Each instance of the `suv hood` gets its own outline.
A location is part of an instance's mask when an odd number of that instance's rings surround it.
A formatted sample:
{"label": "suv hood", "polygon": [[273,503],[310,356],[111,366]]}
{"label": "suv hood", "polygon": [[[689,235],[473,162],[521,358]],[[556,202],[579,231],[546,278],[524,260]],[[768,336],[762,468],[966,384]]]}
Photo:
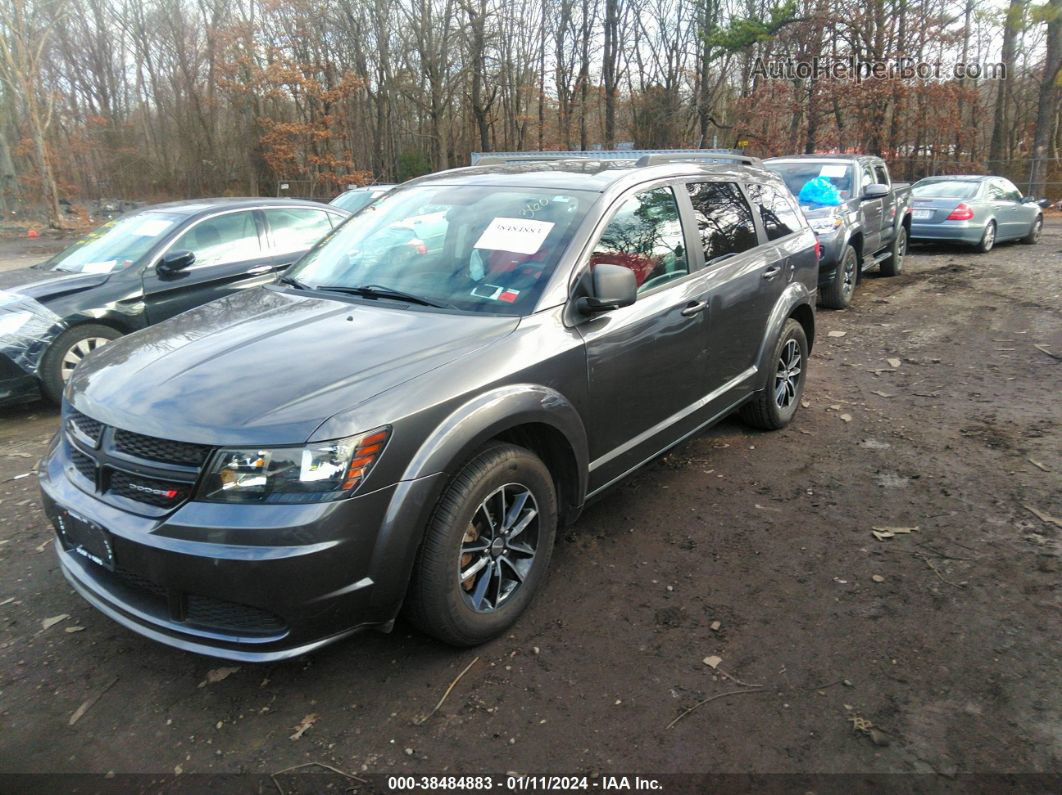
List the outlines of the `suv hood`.
{"label": "suv hood", "polygon": [[39,269],[33,267],[0,272],[0,290],[28,296],[43,301],[55,296],[78,291],[103,284],[109,278],[109,274],[88,274]]}
{"label": "suv hood", "polygon": [[423,311],[388,301],[354,303],[262,287],[210,303],[106,345],[83,362],[73,374],[68,394],[75,408],[110,425],[161,438],[209,444],[302,444],[322,422],[402,383],[465,356],[513,332],[520,319]]}

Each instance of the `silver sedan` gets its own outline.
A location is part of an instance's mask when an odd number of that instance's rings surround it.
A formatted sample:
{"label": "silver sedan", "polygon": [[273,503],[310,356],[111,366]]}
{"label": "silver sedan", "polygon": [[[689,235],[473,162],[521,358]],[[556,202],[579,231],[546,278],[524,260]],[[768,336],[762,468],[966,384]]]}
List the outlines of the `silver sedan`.
{"label": "silver sedan", "polygon": [[939,176],[922,179],[913,186],[911,239],[916,242],[943,241],[969,244],[986,253],[998,242],[1016,240],[1031,244],[1038,242],[1043,224],[1042,210],[1032,197],[1024,197],[1015,185],[1003,177],[976,176]]}

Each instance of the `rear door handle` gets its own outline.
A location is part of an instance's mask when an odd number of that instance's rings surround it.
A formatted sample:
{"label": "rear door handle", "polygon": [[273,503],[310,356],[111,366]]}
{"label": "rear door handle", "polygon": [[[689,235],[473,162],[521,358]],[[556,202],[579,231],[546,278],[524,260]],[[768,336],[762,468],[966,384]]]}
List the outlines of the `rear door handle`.
{"label": "rear door handle", "polygon": [[763,273],[763,278],[766,280],[770,280],[774,278],[782,269],[780,265],[773,265],[765,269]]}
{"label": "rear door handle", "polygon": [[688,317],[695,315],[703,311],[707,308],[707,301],[699,301],[691,302],[681,310],[681,315]]}

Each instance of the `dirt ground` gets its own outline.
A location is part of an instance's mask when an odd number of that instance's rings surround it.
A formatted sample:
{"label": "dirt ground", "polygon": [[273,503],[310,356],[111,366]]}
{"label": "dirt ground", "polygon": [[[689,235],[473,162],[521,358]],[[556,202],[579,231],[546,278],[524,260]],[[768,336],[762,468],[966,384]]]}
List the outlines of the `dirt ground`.
{"label": "dirt ground", "polygon": [[[783,433],[757,434],[730,420],[691,441],[611,491],[560,537],[548,585],[511,634],[474,651],[443,648],[400,623],[392,635],[366,634],[284,665],[236,665],[169,650],[113,624],[74,594],[59,572],[31,470],[57,425],[55,410],[39,404],[0,415],[0,767],[8,772],[270,772],[315,761],[354,773],[828,772],[1062,772],[1062,622],[1059,615],[1062,514],[1062,221],[1052,219],[1039,246],[1003,245],[986,256],[948,248],[915,249],[902,278],[867,278],[848,312],[822,311],[804,407]],[[431,719],[418,724],[468,664],[474,663]],[[874,527],[917,528],[878,541]],[[683,711],[718,695],[675,723]]]}

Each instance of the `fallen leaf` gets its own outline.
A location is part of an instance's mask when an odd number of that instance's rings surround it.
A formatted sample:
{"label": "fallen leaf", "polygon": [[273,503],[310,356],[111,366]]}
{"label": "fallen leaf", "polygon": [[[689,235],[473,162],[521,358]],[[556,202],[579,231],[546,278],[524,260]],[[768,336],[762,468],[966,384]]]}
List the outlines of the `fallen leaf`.
{"label": "fallen leaf", "polygon": [[704,658],[703,663],[713,669],[716,669],[722,661],[721,657],[713,655],[708,657]]}
{"label": "fallen leaf", "polygon": [[1049,350],[1047,346],[1042,344],[1034,344],[1035,348],[1054,359],[1058,360],[1062,360],[1062,355],[1056,354]]}
{"label": "fallen leaf", "polygon": [[6,605],[14,601],[16,597],[12,596],[7,598],[2,601],[0,601],[0,606]]}
{"label": "fallen leaf", "polygon": [[843,331],[829,331],[827,336],[837,338],[844,337],[847,332]]}
{"label": "fallen leaf", "polygon": [[853,418],[850,414],[844,413],[840,415],[839,415],[841,420],[847,423],[847,422],[851,422]]}
{"label": "fallen leaf", "polygon": [[801,401],[801,406],[805,408],[809,408],[810,406],[810,401],[804,400]]}
{"label": "fallen leaf", "polygon": [[46,630],[70,617],[68,614],[61,614],[56,616],[47,618],[42,621],[42,626],[44,630]]}
{"label": "fallen leaf", "polygon": [[84,630],[84,626],[71,626],[64,628],[64,632],[69,633],[74,633],[79,632]]}
{"label": "fallen leaf", "polygon": [[1028,504],[1022,504],[1026,509],[1035,515],[1044,522],[1055,525],[1057,527],[1062,528],[1062,520],[1052,516]]}
{"label": "fallen leaf", "polygon": [[758,504],[754,504],[754,508],[761,510],[773,512],[781,512],[782,510],[781,508],[769,506],[765,506]]}
{"label": "fallen leaf", "polygon": [[238,667],[224,667],[210,670],[206,673],[206,679],[197,686],[201,688],[207,685],[219,682],[225,679],[234,673],[238,672],[241,669]]}
{"label": "fallen leaf", "polygon": [[719,631],[721,628],[721,622],[717,620],[710,623],[710,629],[713,631]]}
{"label": "fallen leaf", "polygon": [[893,527],[879,526],[877,527],[872,527],[872,533],[876,539],[880,541],[902,534],[909,534],[919,529],[918,526],[912,527]]}
{"label": "fallen leaf", "polygon": [[873,574],[871,578],[875,583],[881,583],[885,582],[885,578],[881,575],[877,574]]}
{"label": "fallen leaf", "polygon": [[1050,472],[1051,470],[1040,462],[1028,456],[1027,460],[1035,466],[1045,472]]}
{"label": "fallen leaf", "polygon": [[48,545],[52,542],[51,537],[35,548],[38,553],[40,553],[44,551]]}
{"label": "fallen leaf", "polygon": [[902,363],[900,359],[896,358],[889,358],[885,360],[892,368],[896,368],[900,367]]}
{"label": "fallen leaf", "polygon": [[876,390],[871,393],[879,396],[883,398],[891,398],[896,395],[886,393],[881,391],[876,391]]}
{"label": "fallen leaf", "polygon": [[294,741],[300,739],[306,731],[310,729],[318,720],[318,715],[315,713],[311,713],[303,718],[301,722],[295,727],[295,731],[289,738]]}

